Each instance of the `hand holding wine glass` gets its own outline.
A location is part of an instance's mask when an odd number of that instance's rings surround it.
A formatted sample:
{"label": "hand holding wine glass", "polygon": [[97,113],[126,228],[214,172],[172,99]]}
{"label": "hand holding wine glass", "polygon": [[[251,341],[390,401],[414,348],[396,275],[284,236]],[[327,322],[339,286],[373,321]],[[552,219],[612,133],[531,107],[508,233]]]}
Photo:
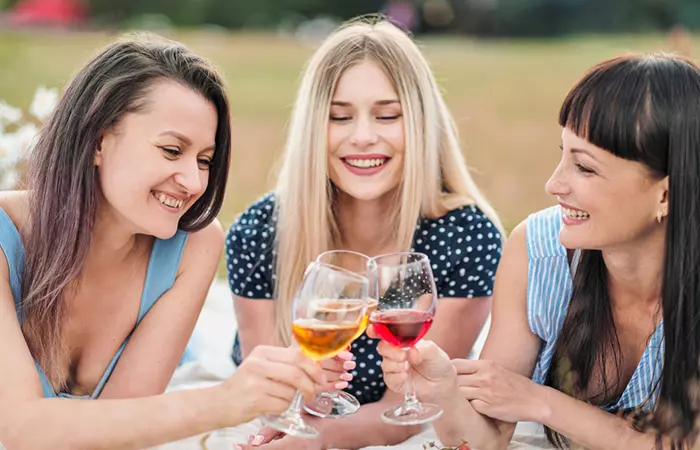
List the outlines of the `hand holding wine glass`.
{"label": "hand holding wine glass", "polygon": [[[429,260],[425,254],[405,252],[384,255],[374,258],[376,279],[375,286],[378,303],[377,310],[370,315],[373,330],[383,341],[406,352],[413,347],[428,331],[432,323],[437,305],[437,292]],[[436,420],[443,412],[437,405],[419,402],[411,384],[410,376],[406,378],[405,385],[405,396],[403,404],[385,411],[381,418],[388,423],[398,425],[413,425],[426,423]]]}
{"label": "hand holding wine glass", "polygon": [[[335,391],[318,393],[313,400],[305,404],[305,410],[313,415],[324,418],[339,418],[354,414],[360,407],[359,401],[352,395],[345,391]],[[346,250],[331,250],[321,254],[316,258],[317,263],[327,264],[354,272],[366,277],[373,276],[374,264],[370,257],[360,253]],[[366,313],[361,325],[353,339],[353,341],[363,334],[368,324],[370,313],[376,309],[377,301],[373,296],[368,296]],[[343,362],[325,360],[328,366],[342,367]]]}
{"label": "hand holding wine glass", "polygon": [[[369,279],[356,273],[331,265],[313,262],[306,272],[300,287],[294,300],[292,323],[292,335],[303,353],[315,361],[332,357],[342,350],[354,339],[363,323],[366,312],[367,298],[369,294]],[[288,410],[280,416],[263,416],[263,421],[266,425],[293,436],[308,438],[318,438],[318,431],[304,422],[301,416],[302,394],[298,392]]]}

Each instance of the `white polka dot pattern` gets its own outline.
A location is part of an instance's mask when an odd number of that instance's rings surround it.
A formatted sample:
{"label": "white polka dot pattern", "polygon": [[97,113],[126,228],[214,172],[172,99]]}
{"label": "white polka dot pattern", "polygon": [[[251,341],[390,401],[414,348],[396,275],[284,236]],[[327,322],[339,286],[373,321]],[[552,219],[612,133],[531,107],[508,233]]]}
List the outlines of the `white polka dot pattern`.
{"label": "white polka dot pattern", "polygon": [[[501,235],[490,220],[476,206],[465,206],[449,212],[443,217],[436,219],[421,219],[417,225],[412,251],[424,253],[430,258],[439,297],[472,298],[492,295],[493,281],[501,253]],[[260,199],[241,215],[228,231],[226,238],[226,257],[229,285],[233,293],[239,296],[254,299],[271,299],[274,291],[274,237],[275,233],[274,196],[270,193]],[[358,366],[351,372],[354,378],[346,390],[356,396],[362,404],[378,401],[383,396],[385,386],[382,380],[381,359],[376,350],[377,342],[363,335],[351,345]],[[239,342],[236,336],[232,357],[237,364],[241,363]]]}

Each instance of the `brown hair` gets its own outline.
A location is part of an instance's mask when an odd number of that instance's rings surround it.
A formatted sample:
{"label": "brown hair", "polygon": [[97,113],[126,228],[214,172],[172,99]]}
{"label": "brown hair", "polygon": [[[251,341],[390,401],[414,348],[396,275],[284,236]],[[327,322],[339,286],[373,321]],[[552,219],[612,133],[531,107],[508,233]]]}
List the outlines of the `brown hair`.
{"label": "brown hair", "polygon": [[55,387],[65,387],[68,374],[64,365],[67,350],[62,347],[62,320],[66,310],[62,298],[71,284],[81,273],[90,245],[98,205],[99,183],[93,156],[104,134],[118,124],[125,114],[143,110],[149,90],[157,80],[171,80],[190,88],[201,95],[216,107],[218,118],[214,152],[207,190],[180,220],[179,228],[186,231],[196,231],[205,227],[215,218],[221,208],[228,174],[231,134],[228,102],[221,78],[210,64],[178,43],[146,34],[122,39],[106,47],[82,68],[68,85],[55,110],[45,125],[28,163],[29,227],[25,235],[26,255],[23,275],[21,311],[24,335],[32,354]]}

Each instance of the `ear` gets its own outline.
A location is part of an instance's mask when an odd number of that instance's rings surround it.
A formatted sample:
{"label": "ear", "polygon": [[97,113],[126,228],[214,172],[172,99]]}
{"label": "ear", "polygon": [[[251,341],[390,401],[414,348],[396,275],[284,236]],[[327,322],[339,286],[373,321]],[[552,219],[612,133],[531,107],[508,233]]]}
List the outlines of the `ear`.
{"label": "ear", "polygon": [[101,166],[103,155],[103,149],[107,145],[109,145],[108,141],[108,137],[103,134],[99,139],[97,147],[95,151],[94,158],[94,166],[97,167]]}
{"label": "ear", "polygon": [[659,199],[659,203],[658,208],[661,213],[662,217],[666,217],[668,215],[669,207],[669,198],[668,194],[669,186],[669,177],[667,176],[662,180],[660,182],[660,190],[661,190]]}

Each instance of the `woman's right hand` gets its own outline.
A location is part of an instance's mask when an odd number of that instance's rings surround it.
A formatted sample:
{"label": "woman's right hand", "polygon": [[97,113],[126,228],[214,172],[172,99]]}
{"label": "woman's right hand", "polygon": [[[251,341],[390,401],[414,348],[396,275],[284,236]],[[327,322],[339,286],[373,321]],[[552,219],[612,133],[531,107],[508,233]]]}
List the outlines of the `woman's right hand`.
{"label": "woman's right hand", "polygon": [[316,393],[322,391],[325,383],[323,369],[311,359],[303,355],[300,349],[258,345],[249,354],[231,377],[221,385],[231,412],[237,411],[236,417],[230,417],[226,426],[232,426],[248,421],[265,414],[280,413],[287,409],[299,389],[307,400],[311,400]]}
{"label": "woman's right hand", "polygon": [[[429,401],[439,401],[442,396],[450,396],[458,392],[456,371],[447,354],[432,341],[421,340],[414,347],[407,351],[392,345],[382,340],[377,347],[378,352],[383,358],[382,366],[384,381],[388,388],[394,392],[404,394],[410,370],[410,380],[417,397]],[[368,329],[367,334],[374,339],[379,339],[371,325]]]}

